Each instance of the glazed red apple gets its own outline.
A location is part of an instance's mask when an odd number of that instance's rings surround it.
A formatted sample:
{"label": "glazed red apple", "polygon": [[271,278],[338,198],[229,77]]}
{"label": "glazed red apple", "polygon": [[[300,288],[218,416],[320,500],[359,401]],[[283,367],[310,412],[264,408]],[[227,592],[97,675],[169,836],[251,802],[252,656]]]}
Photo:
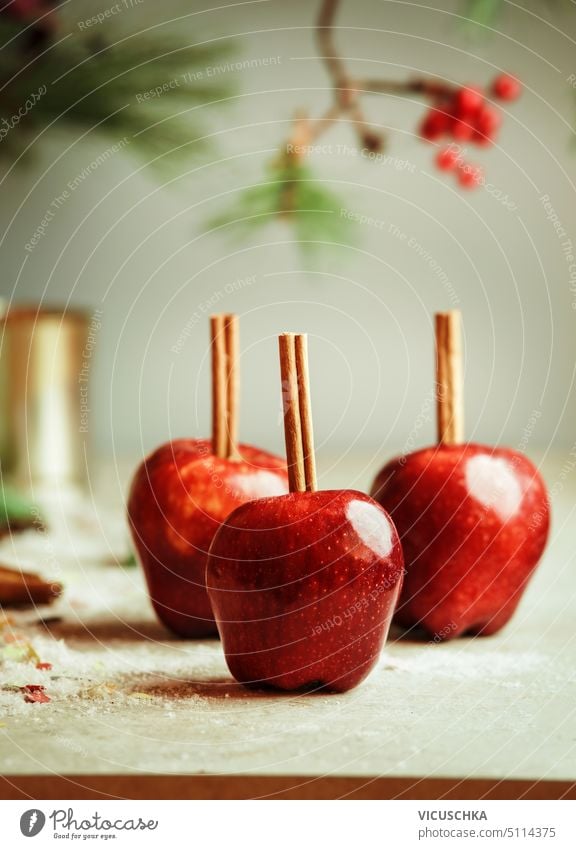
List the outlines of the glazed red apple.
{"label": "glazed red apple", "polygon": [[235,509],[248,500],[287,492],[287,475],[285,462],[276,456],[247,445],[239,445],[240,459],[232,460],[213,456],[211,440],[179,439],[161,446],[141,464],[133,480],[128,501],[128,514],[133,540],[145,574],[152,604],[160,620],[176,634],[187,637],[210,636],[217,632],[205,584],[206,561],[211,542],[222,521]]}
{"label": "glazed red apple", "polygon": [[240,683],[290,690],[321,688],[344,692],[363,680],[376,662],[387,635],[403,576],[403,557],[396,530],[387,513],[367,495],[349,490],[317,491],[307,369],[306,336],[283,333],[279,340],[290,494],[245,504],[230,515],[217,532],[211,547],[206,576],[208,590],[230,671]]}
{"label": "glazed red apple", "polygon": [[286,493],[288,489],[287,470],[283,460],[257,448],[237,444],[239,366],[238,317],[228,313],[211,316],[212,386],[212,440],[180,439],[164,444],[140,465],[133,480],[128,501],[128,517],[134,543],[145,574],[152,604],[160,620],[176,634],[186,637],[202,637],[218,634],[206,590],[205,577],[208,549],[221,522],[236,508],[247,501],[261,497]]}
{"label": "glazed red apple", "polygon": [[464,443],[461,334],[459,311],[436,315],[438,445],[393,460],[378,474],[372,488],[373,497],[389,511],[398,529],[405,554],[406,574],[400,602],[395,619],[401,626],[422,628],[437,641],[465,634],[492,635],[509,621],[545,548],[549,525],[549,504],[545,486],[537,470],[524,455],[511,450]]}
{"label": "glazed red apple", "polygon": [[219,529],[212,544],[207,571],[208,591],[231,673],[240,683],[290,690],[321,688],[342,692],[360,684],[376,663],[388,632],[401,585],[403,570],[402,551],[394,525],[384,510],[365,494],[345,490],[296,493],[249,503],[237,509]]}
{"label": "glazed red apple", "polygon": [[372,489],[372,496],[389,511],[400,535],[406,562],[406,576],[395,620],[404,627],[419,626],[438,640],[466,634],[492,635],[506,624],[514,612],[545,547],[549,525],[549,507],[546,489],[538,472],[528,459],[517,452],[471,444],[434,446],[391,461],[377,476]]}

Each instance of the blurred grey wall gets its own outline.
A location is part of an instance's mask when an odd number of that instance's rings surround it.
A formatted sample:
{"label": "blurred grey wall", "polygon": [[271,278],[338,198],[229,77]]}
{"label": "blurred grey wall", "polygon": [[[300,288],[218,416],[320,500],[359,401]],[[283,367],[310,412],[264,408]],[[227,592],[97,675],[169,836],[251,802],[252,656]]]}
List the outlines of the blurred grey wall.
{"label": "blurred grey wall", "polygon": [[[118,16],[117,27],[126,31],[204,9],[177,25],[195,40],[228,36],[242,58],[277,57],[275,64],[231,72],[239,94],[232,102],[204,110],[214,143],[205,159],[190,158],[188,170],[163,187],[129,150],[111,157],[72,191],[31,253],[24,249],[52,202],[111,142],[93,135],[68,151],[66,135],[54,134],[29,169],[4,179],[0,201],[2,294],[10,298],[102,308],[93,361],[90,431],[98,455],[135,456],[173,435],[209,433],[208,315],[213,309],[239,312],[242,317],[242,439],[282,451],[276,333],[289,329],[309,331],[316,435],[321,456],[361,448],[384,458],[390,449],[434,440],[432,313],[459,305],[465,320],[467,431],[472,440],[507,443],[531,451],[537,448],[571,450],[575,439],[576,284],[563,244],[576,239],[574,222],[576,159],[573,134],[576,15],[566,4],[538,4],[528,10],[508,4],[494,26],[480,37],[464,30],[460,3],[424,4],[343,0],[337,33],[338,47],[355,74],[400,79],[412,74],[435,75],[457,82],[487,83],[501,68],[518,74],[526,88],[520,102],[502,105],[506,116],[497,147],[472,151],[471,158],[484,166],[493,190],[464,191],[433,166],[433,149],[414,134],[424,106],[416,99],[375,96],[365,102],[371,122],[389,131],[388,159],[375,163],[349,153],[357,140],[348,126],[336,126],[321,139],[333,148],[312,158],[311,165],[341,197],[343,208],[378,221],[357,226],[355,246],[323,252],[312,268],[305,266],[289,229],[279,222],[241,243],[203,231],[206,220],[229,205],[242,187],[260,180],[266,163],[289,132],[289,120],[298,107],[320,115],[330,102],[329,80],[316,54],[313,27],[318,2],[276,0],[209,7],[200,2],[144,2]],[[80,19],[108,4],[70,3],[67,16]],[[550,218],[555,214],[567,234],[561,239]]]}

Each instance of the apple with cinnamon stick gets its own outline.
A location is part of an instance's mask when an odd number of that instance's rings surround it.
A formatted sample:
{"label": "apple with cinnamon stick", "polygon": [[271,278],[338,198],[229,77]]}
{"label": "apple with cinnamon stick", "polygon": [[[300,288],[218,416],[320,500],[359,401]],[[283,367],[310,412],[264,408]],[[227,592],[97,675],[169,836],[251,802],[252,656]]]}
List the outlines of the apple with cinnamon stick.
{"label": "apple with cinnamon stick", "polygon": [[286,464],[282,459],[256,447],[237,443],[239,378],[238,331],[238,316],[225,314],[211,317],[212,367],[212,439],[176,439],[161,446],[142,462],[133,479],[128,500],[128,517],[134,544],[145,574],[152,604],[160,620],[173,632],[184,637],[202,637],[216,635],[217,631],[205,583],[206,562],[211,541],[222,521],[240,504],[256,498],[284,493],[288,490]]}
{"label": "apple with cinnamon stick", "polygon": [[496,448],[464,442],[463,392],[460,313],[453,311],[436,315],[438,444],[392,460],[377,475],[371,491],[374,498],[389,511],[399,531],[406,559],[406,575],[395,621],[405,628],[419,627],[437,640],[466,635],[491,635],[500,630],[512,616],[545,548],[549,526],[549,501],[544,483],[537,469],[522,453],[506,448]]}
{"label": "apple with cinnamon stick", "polygon": [[248,502],[234,511],[223,523],[213,539],[207,569],[207,586],[231,674],[247,686],[265,686],[283,690],[324,689],[343,692],[352,688],[366,677],[376,662],[387,635],[403,575],[402,551],[394,525],[387,513],[366,494],[349,490],[317,491],[305,335],[283,334],[279,339],[290,494]]}

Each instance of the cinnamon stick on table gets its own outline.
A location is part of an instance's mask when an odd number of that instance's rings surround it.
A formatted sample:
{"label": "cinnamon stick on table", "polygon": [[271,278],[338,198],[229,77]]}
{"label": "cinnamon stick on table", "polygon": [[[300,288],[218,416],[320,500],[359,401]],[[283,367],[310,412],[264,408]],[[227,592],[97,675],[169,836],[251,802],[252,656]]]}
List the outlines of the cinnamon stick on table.
{"label": "cinnamon stick on table", "polygon": [[0,607],[18,607],[51,604],[62,592],[62,586],[58,583],[46,581],[36,574],[13,569],[0,565]]}

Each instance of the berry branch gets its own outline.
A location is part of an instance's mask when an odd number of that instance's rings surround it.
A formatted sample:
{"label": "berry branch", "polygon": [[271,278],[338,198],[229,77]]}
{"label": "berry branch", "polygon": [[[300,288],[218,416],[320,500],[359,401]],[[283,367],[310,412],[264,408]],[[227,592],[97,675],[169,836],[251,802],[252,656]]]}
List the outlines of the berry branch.
{"label": "berry branch", "polygon": [[272,165],[270,179],[242,193],[237,205],[210,223],[213,228],[236,224],[242,232],[265,225],[274,217],[290,220],[303,236],[302,247],[312,248],[314,236],[319,242],[342,242],[346,223],[339,214],[342,204],[313,177],[305,164],[314,152],[315,142],[337,123],[344,121],[350,125],[363,152],[375,155],[385,147],[385,133],[370,124],[364,112],[364,99],[371,95],[415,96],[423,99],[427,106],[417,131],[422,140],[436,144],[447,138],[450,144],[437,152],[435,163],[440,170],[453,172],[462,188],[473,188],[482,182],[482,169],[465,161],[463,143],[486,146],[494,142],[502,118],[491,99],[515,100],[521,92],[520,82],[506,74],[501,74],[492,82],[489,92],[472,85],[461,86],[435,78],[413,78],[401,81],[370,78],[354,78],[337,50],[334,35],[334,22],[341,0],[322,0],[316,26],[316,39],[319,55],[329,75],[332,89],[332,102],[323,114],[311,119],[304,110],[299,110],[294,118],[290,134]]}
{"label": "berry branch", "polygon": [[[416,95],[429,101],[430,107],[419,129],[419,133],[424,140],[435,141],[445,135],[458,142],[469,142],[484,146],[493,142],[500,123],[500,115],[493,106],[486,101],[486,94],[477,86],[460,87],[443,81],[416,78],[405,81],[392,81],[381,79],[356,79],[350,75],[336,48],[334,38],[334,21],[341,0],[322,0],[316,31],[319,53],[331,78],[334,103],[322,117],[314,121],[304,120],[302,114],[296,115],[293,133],[285,148],[298,157],[338,120],[343,118],[351,123],[363,149],[373,152],[381,151],[385,142],[385,135],[368,124],[362,106],[362,96],[371,94]],[[514,100],[520,95],[521,87],[518,81],[508,75],[502,74],[493,81],[491,93],[494,97],[504,100]],[[437,158],[437,165],[444,171],[457,166],[457,158],[442,152]],[[469,187],[475,184],[469,177],[469,171],[462,167],[461,185]]]}

